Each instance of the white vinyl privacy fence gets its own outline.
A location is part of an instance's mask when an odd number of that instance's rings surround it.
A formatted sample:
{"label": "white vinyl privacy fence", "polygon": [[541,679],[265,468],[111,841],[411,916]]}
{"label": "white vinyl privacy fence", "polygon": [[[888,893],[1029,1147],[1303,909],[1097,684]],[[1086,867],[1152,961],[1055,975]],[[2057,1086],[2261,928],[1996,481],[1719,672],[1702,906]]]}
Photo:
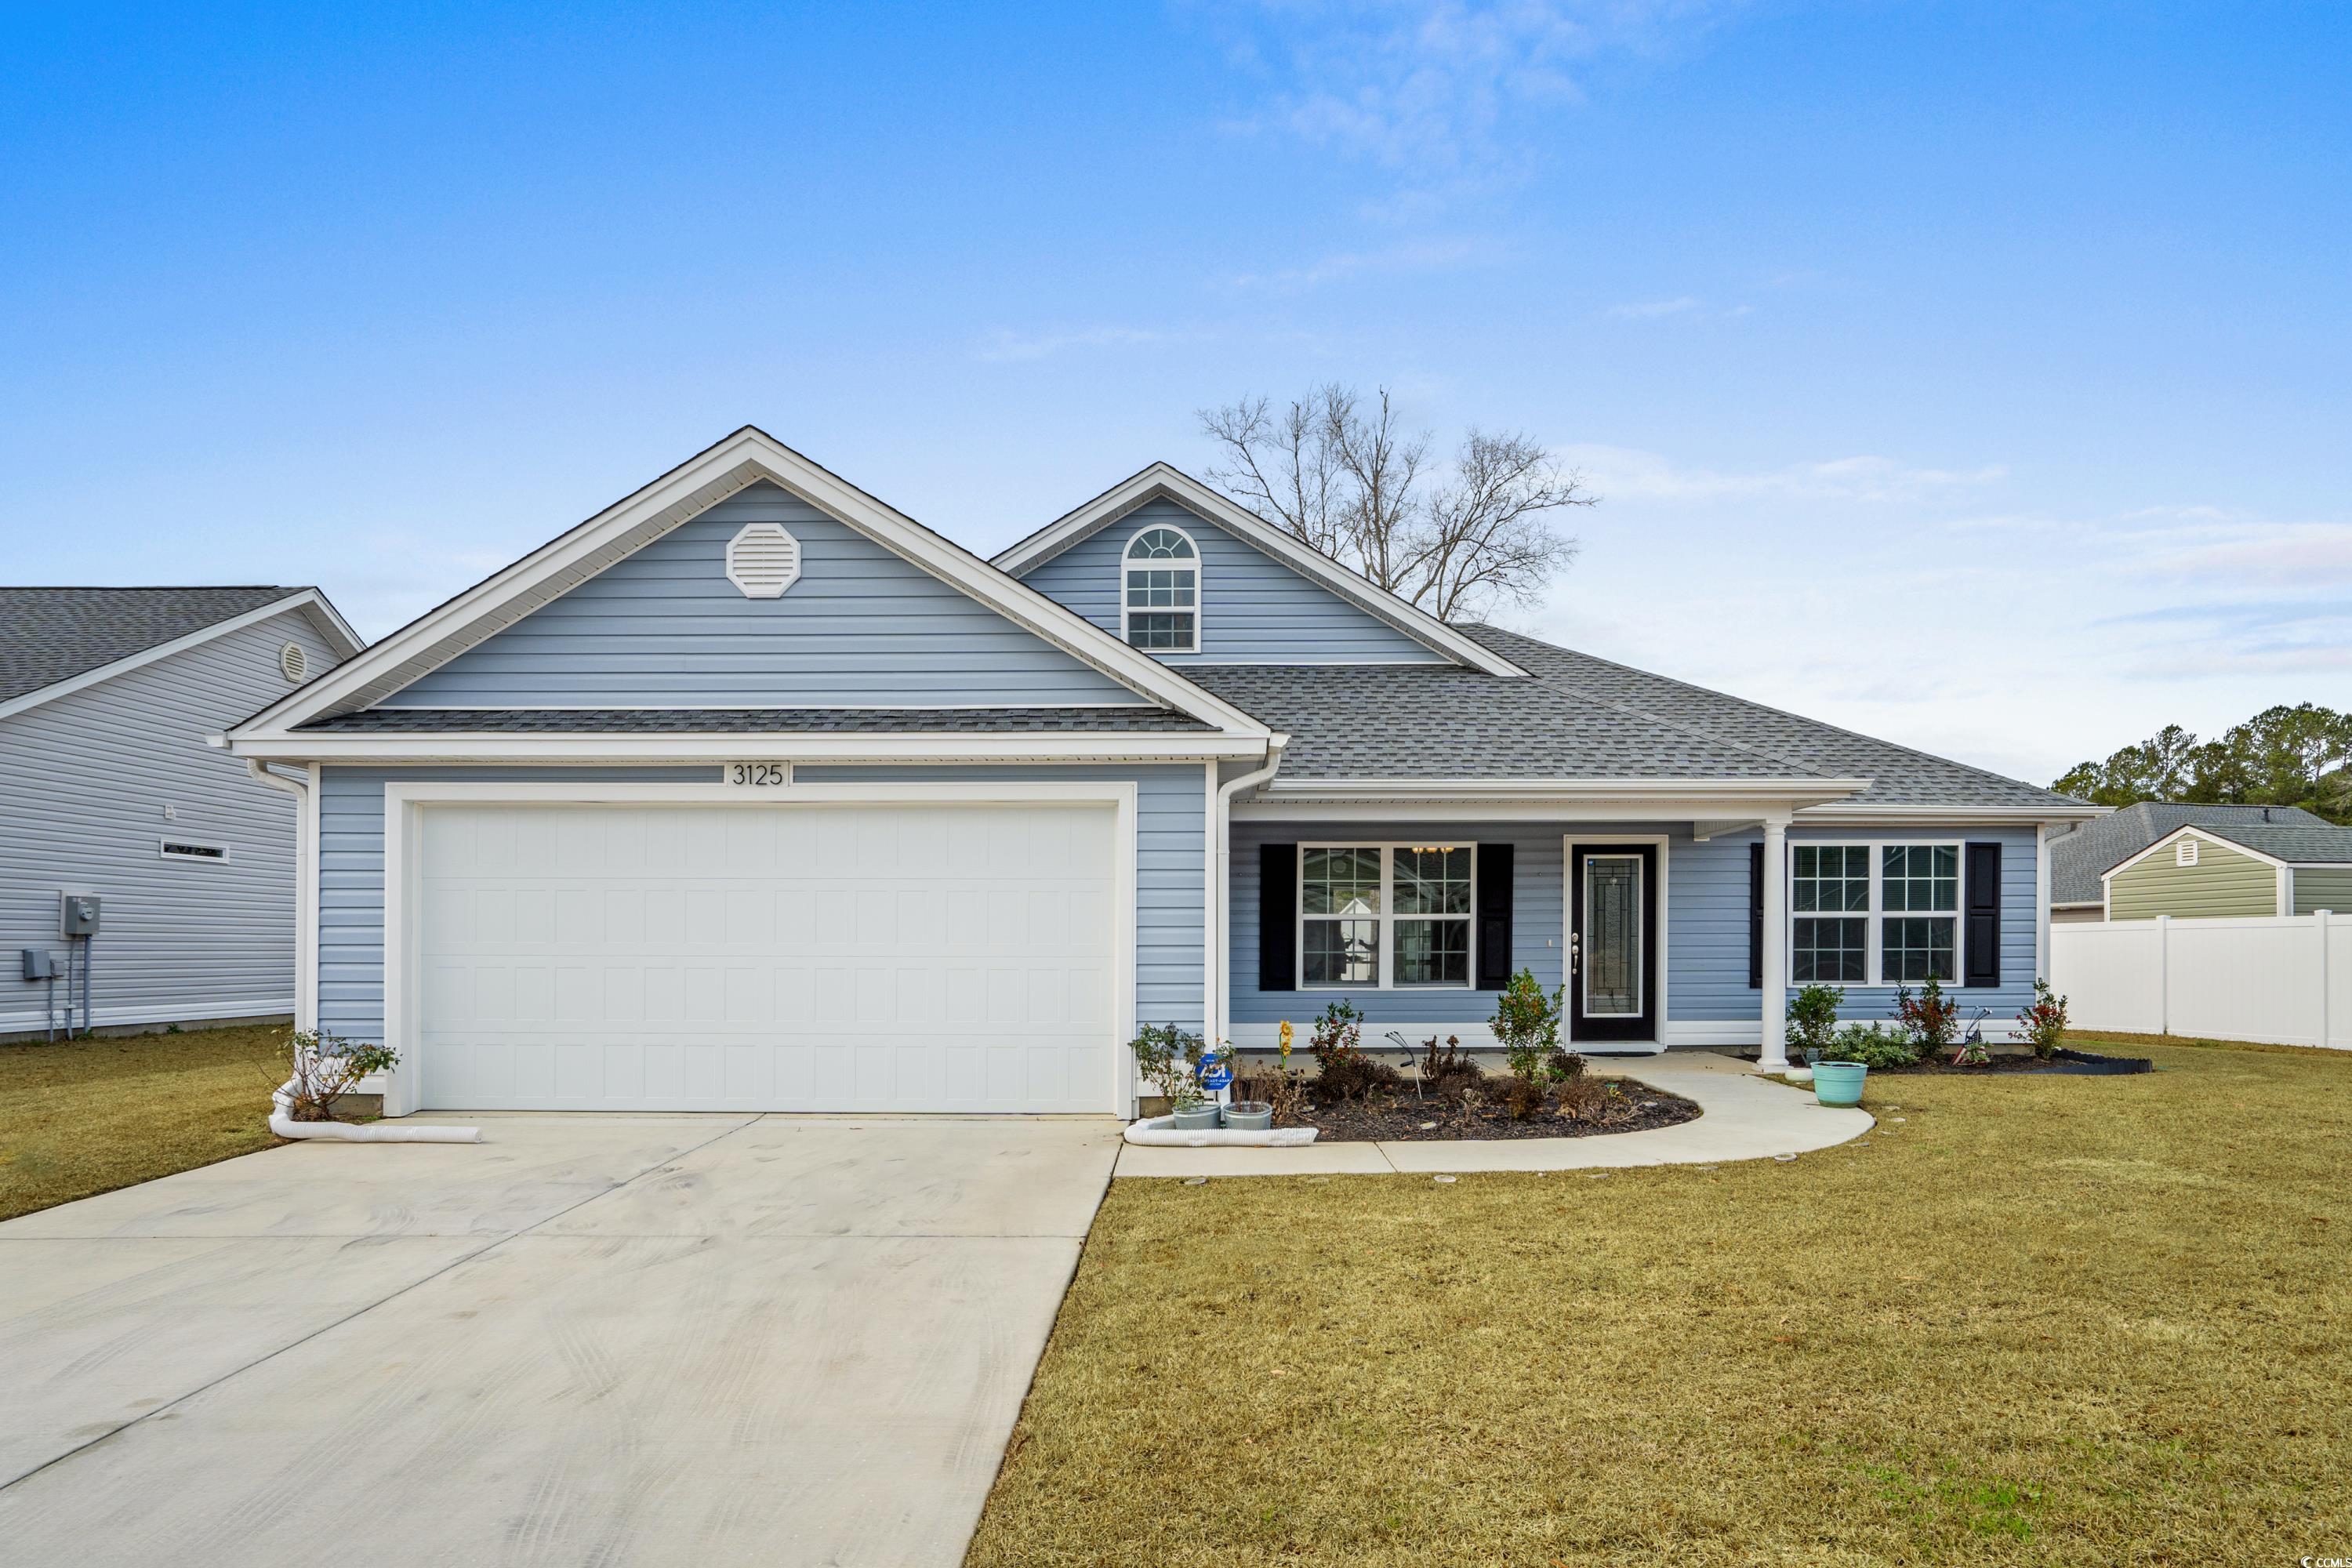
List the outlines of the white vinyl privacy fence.
{"label": "white vinyl privacy fence", "polygon": [[2055,924],[2050,930],[2052,984],[2069,998],[2070,1021],[2080,1028],[2352,1048],[2352,914],[2233,919],[2170,919]]}

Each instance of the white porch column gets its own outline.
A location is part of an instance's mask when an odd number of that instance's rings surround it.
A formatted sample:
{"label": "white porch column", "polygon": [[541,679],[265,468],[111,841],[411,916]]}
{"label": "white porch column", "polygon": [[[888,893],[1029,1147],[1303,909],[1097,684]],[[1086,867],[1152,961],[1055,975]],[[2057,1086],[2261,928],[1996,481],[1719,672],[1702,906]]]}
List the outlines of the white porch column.
{"label": "white porch column", "polygon": [[1789,818],[1767,818],[1763,825],[1761,981],[1761,1053],[1758,1068],[1759,1072],[1781,1072],[1789,1067],[1785,1040],[1787,941],[1786,899],[1787,895],[1786,834]]}

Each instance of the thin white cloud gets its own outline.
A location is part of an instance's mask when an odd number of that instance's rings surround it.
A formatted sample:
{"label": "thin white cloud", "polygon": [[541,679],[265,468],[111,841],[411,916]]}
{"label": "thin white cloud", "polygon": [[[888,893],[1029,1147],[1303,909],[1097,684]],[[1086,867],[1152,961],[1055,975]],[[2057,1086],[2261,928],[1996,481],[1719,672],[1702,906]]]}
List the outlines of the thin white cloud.
{"label": "thin white cloud", "polygon": [[1578,70],[1605,54],[1662,54],[1741,7],[1741,0],[1507,0],[1486,5],[1458,0],[1400,0],[1358,6],[1273,2],[1219,12],[1232,36],[1227,54],[1237,68],[1267,81],[1268,96],[1236,126],[1255,132],[1275,130],[1387,167],[1407,182],[1401,210],[1411,211],[1444,199],[1440,187],[1473,188],[1517,180],[1533,169],[1541,140],[1534,121],[1582,100]]}
{"label": "thin white cloud", "polygon": [[1303,291],[1361,276],[1441,272],[1486,263],[1497,258],[1498,249],[1490,243],[1465,238],[1435,238],[1365,250],[1333,252],[1300,265],[1236,274],[1228,280],[1232,289],[1281,291]]}

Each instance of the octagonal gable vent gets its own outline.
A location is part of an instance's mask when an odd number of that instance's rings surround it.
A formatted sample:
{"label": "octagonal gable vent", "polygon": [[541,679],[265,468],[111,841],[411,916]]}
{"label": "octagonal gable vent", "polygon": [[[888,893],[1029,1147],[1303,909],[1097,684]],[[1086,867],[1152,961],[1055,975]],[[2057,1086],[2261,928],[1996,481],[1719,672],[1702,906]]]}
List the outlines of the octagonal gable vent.
{"label": "octagonal gable vent", "polygon": [[801,552],[797,539],[780,525],[771,522],[746,523],[730,541],[727,549],[727,577],[745,596],[752,598],[778,598],[797,580],[801,570]]}
{"label": "octagonal gable vent", "polygon": [[284,679],[290,683],[299,684],[302,682],[307,671],[307,659],[305,651],[299,644],[289,640],[284,644],[279,651],[278,663]]}

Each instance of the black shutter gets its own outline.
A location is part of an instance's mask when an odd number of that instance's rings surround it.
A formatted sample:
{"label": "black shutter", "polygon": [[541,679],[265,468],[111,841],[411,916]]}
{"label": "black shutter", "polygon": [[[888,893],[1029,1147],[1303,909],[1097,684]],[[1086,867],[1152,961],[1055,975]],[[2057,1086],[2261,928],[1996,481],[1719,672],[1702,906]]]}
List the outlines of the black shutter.
{"label": "black shutter", "polygon": [[1297,990],[1297,846],[1293,843],[1273,843],[1260,845],[1259,911],[1259,989],[1263,992],[1287,992]]}
{"label": "black shutter", "polygon": [[1509,844],[1479,844],[1475,850],[1475,874],[1477,881],[1475,988],[1500,991],[1508,985],[1513,967],[1512,909],[1514,887],[1514,847]]}
{"label": "black shutter", "polygon": [[1966,966],[1963,984],[1968,987],[1992,987],[2000,984],[2001,844],[1971,842],[1965,846],[1965,889],[1964,893]]}
{"label": "black shutter", "polygon": [[1759,842],[1748,846],[1748,987],[1760,990],[1762,985],[1764,885],[1764,845]]}

